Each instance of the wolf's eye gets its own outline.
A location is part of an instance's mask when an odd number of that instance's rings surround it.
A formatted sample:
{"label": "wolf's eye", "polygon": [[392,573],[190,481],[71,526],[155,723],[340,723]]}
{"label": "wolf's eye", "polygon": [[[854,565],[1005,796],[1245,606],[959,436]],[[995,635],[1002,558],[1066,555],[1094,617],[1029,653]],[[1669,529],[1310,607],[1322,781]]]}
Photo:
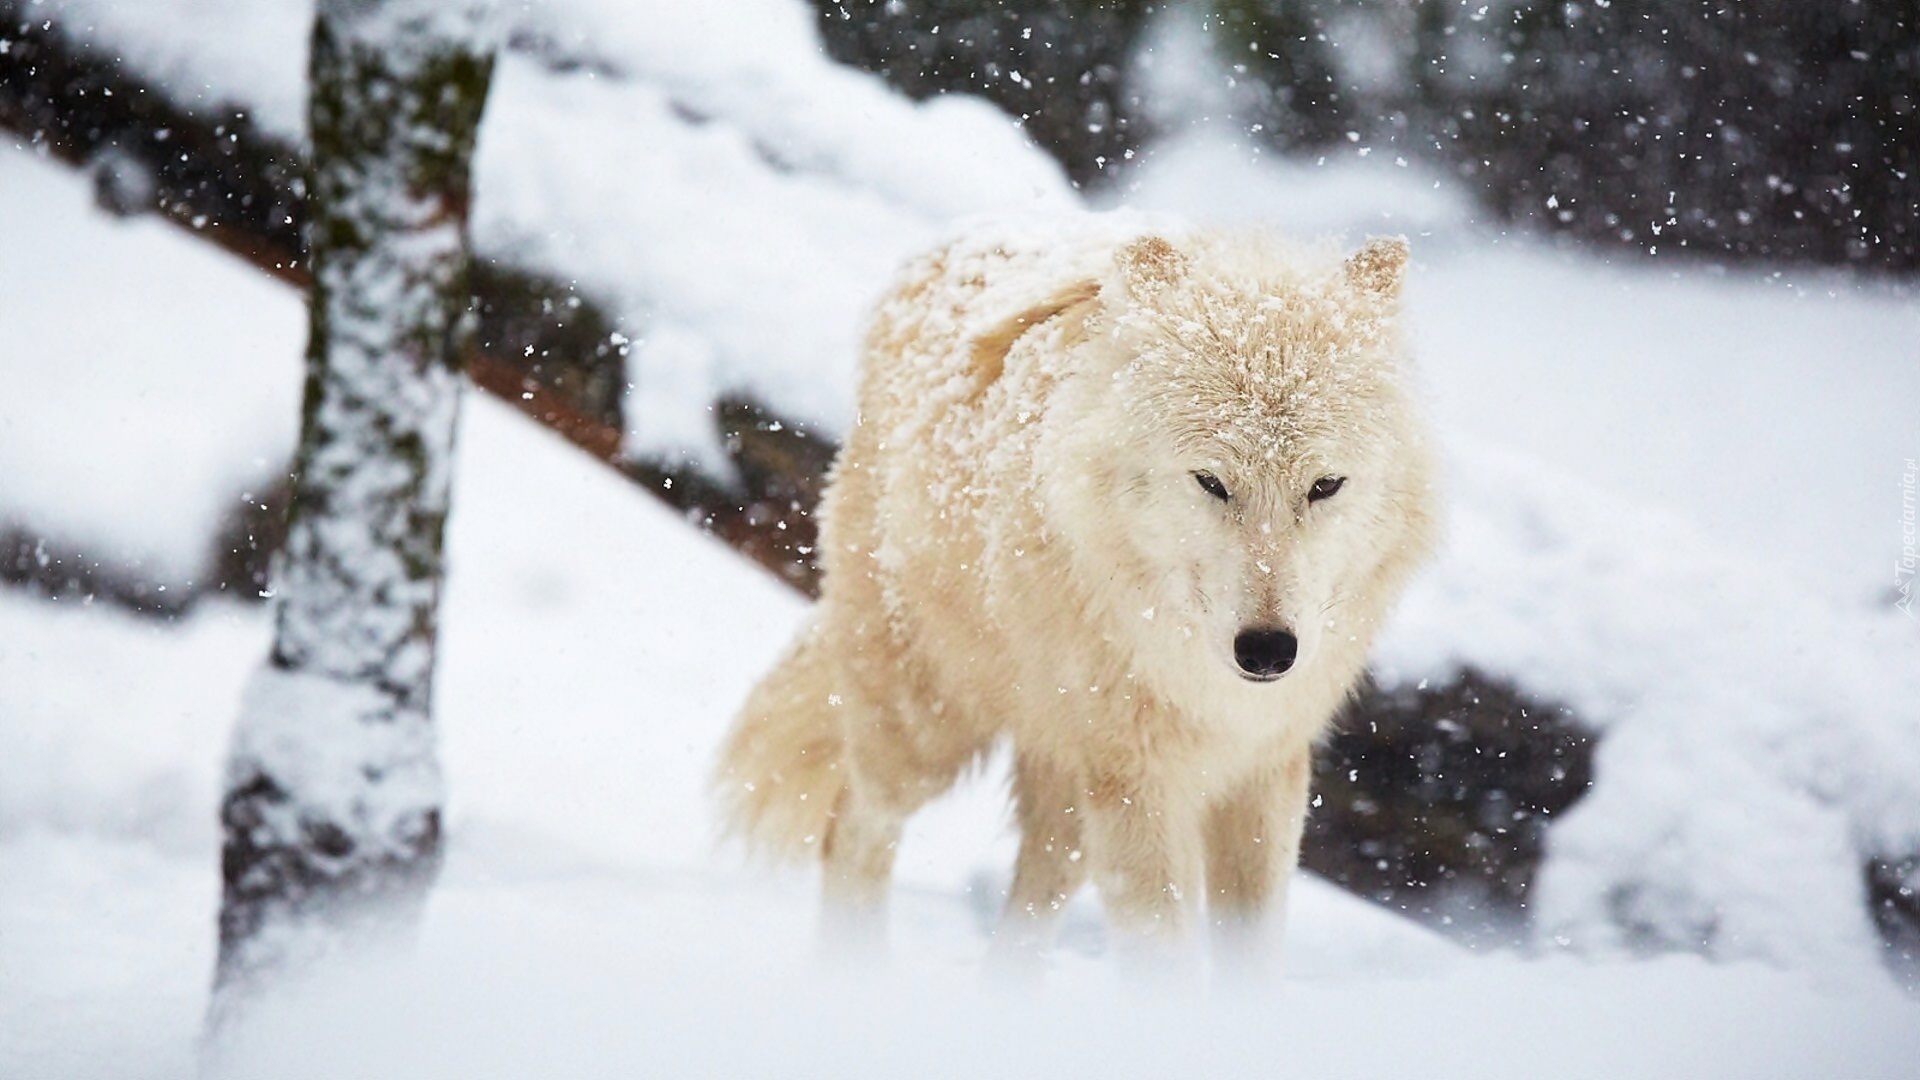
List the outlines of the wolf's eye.
{"label": "wolf's eye", "polygon": [[1309,502],[1316,502],[1333,496],[1339,491],[1345,482],[1346,477],[1334,477],[1330,476],[1319,478],[1311,487],[1308,497]]}
{"label": "wolf's eye", "polygon": [[1223,484],[1213,474],[1203,471],[1193,473],[1194,478],[1201,488],[1214,497],[1225,502],[1230,498],[1230,494]]}

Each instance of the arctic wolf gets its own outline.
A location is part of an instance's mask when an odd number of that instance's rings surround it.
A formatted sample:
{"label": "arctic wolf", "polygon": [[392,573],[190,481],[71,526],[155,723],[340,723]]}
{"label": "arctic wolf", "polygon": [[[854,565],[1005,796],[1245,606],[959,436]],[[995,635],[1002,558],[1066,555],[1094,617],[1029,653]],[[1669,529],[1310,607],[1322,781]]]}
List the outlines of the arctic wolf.
{"label": "arctic wolf", "polygon": [[1272,953],[1307,807],[1310,750],[1354,684],[1381,618],[1429,547],[1436,519],[1424,425],[1409,392],[1397,321],[1405,242],[1374,238],[1352,255],[1287,247],[1273,238],[1170,231],[1146,236],[1093,222],[1061,236],[1013,234],[962,240],[918,259],[880,306],[866,342],[856,422],[834,467],[821,522],[824,593],[808,627],[743,706],[715,777],[733,830],[768,850],[820,858],[829,925],[877,927],[903,822],[999,740],[1010,743],[1020,850],[994,953],[1016,960],[1042,947],[1052,918],[1090,876],[1129,955],[1177,952],[1203,918],[1228,940],[1215,962]]}

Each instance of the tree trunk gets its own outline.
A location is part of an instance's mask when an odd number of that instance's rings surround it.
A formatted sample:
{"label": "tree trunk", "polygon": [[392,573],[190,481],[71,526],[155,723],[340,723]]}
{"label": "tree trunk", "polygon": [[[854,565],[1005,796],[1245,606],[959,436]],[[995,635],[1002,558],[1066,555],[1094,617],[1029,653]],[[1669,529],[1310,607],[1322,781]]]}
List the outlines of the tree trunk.
{"label": "tree trunk", "polygon": [[307,244],[312,273],[307,381],[272,653],[248,688],[232,744],[223,803],[222,902],[214,1016],[263,980],[299,970],[345,944],[407,932],[440,865],[442,799],[431,706],[442,548],[461,380],[460,357],[470,327],[468,217],[471,153],[492,70],[487,0],[320,0],[312,39]]}

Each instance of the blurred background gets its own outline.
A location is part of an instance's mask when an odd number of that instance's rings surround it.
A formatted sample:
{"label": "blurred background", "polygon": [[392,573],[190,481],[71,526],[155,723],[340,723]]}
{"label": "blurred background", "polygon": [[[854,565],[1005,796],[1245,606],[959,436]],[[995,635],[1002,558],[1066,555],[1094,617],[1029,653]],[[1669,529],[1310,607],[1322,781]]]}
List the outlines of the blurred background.
{"label": "blurred background", "polygon": [[[527,1005],[490,987],[507,970],[533,995],[675,1018],[683,1067],[723,1072],[732,975],[802,962],[809,892],[713,854],[703,781],[726,718],[802,619],[814,589],[812,505],[849,411],[860,322],[901,261],[980,216],[1145,211],[1355,243],[1370,233],[1410,237],[1409,332],[1448,464],[1449,539],[1381,641],[1369,683],[1321,758],[1289,978],[1325,1004],[1227,1039],[1250,1068],[1283,1043],[1324,1062],[1375,1036],[1385,1055],[1430,1047],[1431,1032],[1351,1020],[1401,1005],[1485,1036],[1518,1035],[1550,985],[1559,1012],[1627,1017],[1647,1034],[1633,1050],[1580,1023],[1499,1059],[1521,1076],[1583,1049],[1661,1070],[1705,1034],[1750,1052],[1701,1066],[1890,1076],[1920,1028],[1920,624],[1911,607],[1920,426],[1920,4],[1831,1],[887,0],[524,0],[502,3],[503,44],[474,162],[475,344],[458,458],[437,703],[451,794],[450,861],[404,991],[443,1003],[418,1014],[359,984],[329,989],[325,1008],[373,1033],[339,1076],[459,1044],[480,1061],[516,1060],[484,1021]],[[0,1074],[186,1074],[213,949],[219,767],[245,673],[264,652],[306,338],[302,244],[308,3],[295,0],[0,0]],[[916,824],[905,849],[897,954],[943,989],[978,957],[1012,854],[996,766]],[[867,1054],[828,1019],[774,1041],[844,1071],[918,1069],[913,1048]],[[1089,994],[1111,982],[1096,904],[1071,914],[1055,980]],[[1074,1037],[1178,1064],[1214,1020],[1118,1025]],[[346,1053],[290,1019],[262,1053]],[[925,1047],[972,1046],[960,1020],[925,1028]],[[985,1014],[1039,1038],[1058,998],[1026,1017]],[[663,1060],[604,1047],[595,1069]]]}

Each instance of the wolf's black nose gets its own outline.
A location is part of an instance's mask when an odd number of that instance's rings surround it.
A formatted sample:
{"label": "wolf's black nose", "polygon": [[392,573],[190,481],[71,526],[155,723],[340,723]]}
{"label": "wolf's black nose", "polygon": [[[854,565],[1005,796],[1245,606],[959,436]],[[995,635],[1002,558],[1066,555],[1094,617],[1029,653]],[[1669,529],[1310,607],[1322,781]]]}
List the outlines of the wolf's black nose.
{"label": "wolf's black nose", "polygon": [[1298,650],[1298,641],[1294,634],[1284,629],[1247,629],[1238,634],[1234,641],[1234,657],[1246,678],[1263,681],[1276,678],[1285,673],[1294,663]]}

